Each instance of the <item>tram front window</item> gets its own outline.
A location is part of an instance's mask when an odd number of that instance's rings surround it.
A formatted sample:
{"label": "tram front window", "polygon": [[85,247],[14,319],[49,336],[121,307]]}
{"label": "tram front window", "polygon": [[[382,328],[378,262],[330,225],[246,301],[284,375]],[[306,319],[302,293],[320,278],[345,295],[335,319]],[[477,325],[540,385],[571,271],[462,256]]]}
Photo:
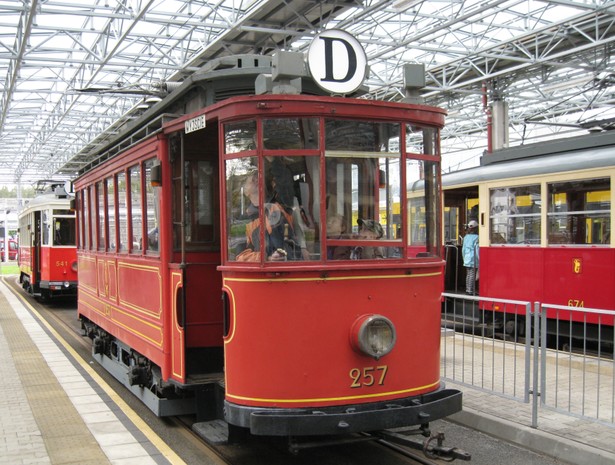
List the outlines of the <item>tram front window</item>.
{"label": "tram front window", "polygon": [[432,128],[407,124],[405,141],[406,155],[406,178],[408,218],[408,257],[440,256],[441,251],[440,246],[441,242],[439,190],[437,179],[439,179],[440,165],[436,152],[438,131]]}
{"label": "tram front window", "polygon": [[399,141],[400,125],[396,123],[385,123],[328,119],[325,123],[326,191],[327,243],[327,260],[398,258],[402,256],[400,201],[401,191],[400,146]]}
{"label": "tram front window", "polygon": [[[259,176],[256,156],[226,161],[228,255],[230,260],[242,262],[260,262],[261,258],[268,262],[283,261],[302,261],[318,259],[320,250],[318,238],[318,215],[319,197],[312,180],[319,179],[319,157],[293,157],[271,156],[264,159],[264,175]],[[260,231],[263,224],[264,231]]]}
{"label": "tram front window", "polygon": [[[54,245],[59,246],[76,246],[76,236],[75,217],[60,217],[54,216],[53,222],[54,226]],[[62,211],[54,211],[54,214],[63,213]]]}

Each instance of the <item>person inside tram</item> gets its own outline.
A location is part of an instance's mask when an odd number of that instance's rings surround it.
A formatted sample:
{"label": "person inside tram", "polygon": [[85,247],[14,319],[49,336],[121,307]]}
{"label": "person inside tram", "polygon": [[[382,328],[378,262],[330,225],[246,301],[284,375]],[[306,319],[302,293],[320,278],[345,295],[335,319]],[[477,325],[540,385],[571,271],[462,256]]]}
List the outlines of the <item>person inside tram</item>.
{"label": "person inside tram", "polygon": [[462,247],[463,264],[466,270],[466,295],[476,295],[476,284],[479,277],[478,274],[479,259],[478,230],[478,222],[475,220],[470,220],[467,226],[467,231],[464,237]]}
{"label": "person inside tram", "polygon": [[[284,167],[274,163],[266,178],[268,190],[266,196],[268,200],[265,205],[265,252],[268,261],[282,261],[300,259],[301,255],[301,245],[296,237],[294,226],[292,203],[293,190],[291,177],[290,183],[285,182]],[[237,261],[260,261],[261,246],[260,241],[260,224],[258,216],[259,195],[258,190],[258,173],[255,169],[246,179],[244,186],[244,192],[250,201],[247,211],[248,216],[251,220],[246,226],[246,234],[247,248],[236,257]]]}
{"label": "person inside tram", "polygon": [[[384,231],[380,223],[369,219],[359,219],[358,221],[359,229],[358,238],[365,240],[377,240],[383,237]],[[353,249],[351,253],[351,259],[380,259],[384,258],[384,247],[364,246],[358,246]]]}
{"label": "person inside tram", "polygon": [[[346,234],[346,222],[344,216],[339,214],[332,214],[327,219],[327,239],[347,239],[351,238]],[[351,256],[351,247],[347,246],[329,246],[327,249],[327,258],[333,260],[349,260]]]}

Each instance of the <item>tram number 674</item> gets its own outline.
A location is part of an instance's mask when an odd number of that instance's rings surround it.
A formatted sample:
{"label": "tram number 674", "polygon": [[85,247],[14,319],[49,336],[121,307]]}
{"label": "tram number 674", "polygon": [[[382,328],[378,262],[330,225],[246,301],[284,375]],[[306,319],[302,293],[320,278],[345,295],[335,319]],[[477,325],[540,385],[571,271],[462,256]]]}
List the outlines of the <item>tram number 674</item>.
{"label": "tram number 674", "polygon": [[388,370],[388,365],[383,365],[383,366],[356,368],[351,369],[349,373],[350,378],[352,379],[351,388],[369,387],[376,384],[380,385],[384,385],[385,378]]}

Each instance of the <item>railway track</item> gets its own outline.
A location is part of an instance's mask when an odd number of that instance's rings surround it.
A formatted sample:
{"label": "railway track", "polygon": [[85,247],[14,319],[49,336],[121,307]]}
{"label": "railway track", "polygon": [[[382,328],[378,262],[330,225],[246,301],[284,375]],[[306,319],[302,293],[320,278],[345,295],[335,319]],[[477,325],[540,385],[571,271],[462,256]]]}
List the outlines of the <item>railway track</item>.
{"label": "railway track", "polygon": [[365,435],[352,435],[344,441],[334,441],[324,442],[320,439],[305,443],[289,443],[286,439],[251,437],[245,443],[237,444],[211,445],[207,443],[192,430],[193,418],[189,416],[181,417],[160,418],[155,416],[137,399],[127,393],[124,387],[99,366],[91,362],[91,342],[82,336],[80,325],[76,318],[76,302],[72,300],[57,300],[43,304],[24,292],[14,278],[3,278],[10,289],[35,312],[35,316],[45,320],[83,360],[93,368],[122,398],[167,444],[173,444],[173,448],[187,464],[238,465],[262,465],[264,458],[269,465],[304,465],[318,463],[322,465],[360,465],[376,463],[385,463],[389,465],[432,465],[441,464],[442,460],[431,459],[420,452],[397,444],[384,438]]}

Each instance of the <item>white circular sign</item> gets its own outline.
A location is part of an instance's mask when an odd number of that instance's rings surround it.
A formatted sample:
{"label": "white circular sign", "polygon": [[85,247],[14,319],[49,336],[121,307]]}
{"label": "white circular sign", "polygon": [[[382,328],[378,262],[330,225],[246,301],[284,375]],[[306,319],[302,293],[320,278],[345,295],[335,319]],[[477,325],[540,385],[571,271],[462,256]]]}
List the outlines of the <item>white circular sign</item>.
{"label": "white circular sign", "polygon": [[349,94],[355,91],[362,85],[367,73],[367,57],[365,51],[355,37],[345,31],[333,29],[325,31],[317,35],[310,45],[308,52],[308,68],[313,79],[322,89],[335,94]]}

